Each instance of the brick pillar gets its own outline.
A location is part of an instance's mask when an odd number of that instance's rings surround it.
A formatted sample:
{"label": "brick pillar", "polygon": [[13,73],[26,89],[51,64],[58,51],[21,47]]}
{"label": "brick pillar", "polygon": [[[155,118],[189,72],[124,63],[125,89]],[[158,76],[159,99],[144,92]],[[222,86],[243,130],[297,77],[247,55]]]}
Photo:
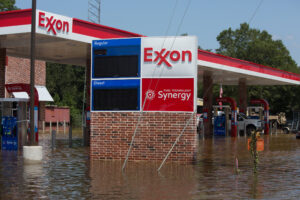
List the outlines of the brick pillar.
{"label": "brick pillar", "polygon": [[239,79],[239,112],[246,114],[247,110],[247,88],[246,81],[243,77],[242,79]]}
{"label": "brick pillar", "polygon": [[0,98],[4,98],[5,96],[5,75],[6,59],[6,49],[1,49],[0,47]]}
{"label": "brick pillar", "polygon": [[204,123],[204,134],[209,137],[213,135],[212,118],[212,111],[213,93],[213,83],[212,76],[210,72],[205,71],[203,77],[203,112],[207,112],[207,119],[203,119]]}
{"label": "brick pillar", "polygon": [[[85,109],[88,108],[90,108],[90,91],[91,73],[91,60],[89,59],[87,59],[86,64],[86,96],[86,100]],[[83,133],[84,146],[90,146],[90,123],[86,123],[86,127],[84,127],[84,135]]]}

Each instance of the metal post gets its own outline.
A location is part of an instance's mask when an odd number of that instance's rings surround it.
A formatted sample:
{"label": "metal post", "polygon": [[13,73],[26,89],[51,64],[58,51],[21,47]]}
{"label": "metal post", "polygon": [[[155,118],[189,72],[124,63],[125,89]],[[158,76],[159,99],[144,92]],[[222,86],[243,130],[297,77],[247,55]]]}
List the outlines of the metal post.
{"label": "metal post", "polygon": [[64,131],[63,132],[65,135],[66,127],[66,121],[64,119],[63,128]]}
{"label": "metal post", "polygon": [[83,126],[83,146],[88,146],[87,142],[88,144],[87,140],[87,137],[85,133],[86,133],[87,127],[85,126]]}
{"label": "metal post", "polygon": [[58,134],[59,132],[59,122],[57,120],[57,128],[56,129]]}
{"label": "metal post", "polygon": [[45,121],[42,122],[43,130],[43,135],[45,132]]}
{"label": "metal post", "polygon": [[51,135],[52,132],[52,121],[50,121],[50,126],[49,131]]}
{"label": "metal post", "polygon": [[56,132],[57,131],[53,130],[51,135],[51,139],[52,143],[51,142],[52,146],[51,146],[53,150],[55,148],[56,136]]}
{"label": "metal post", "polygon": [[69,134],[69,146],[71,149],[72,145],[72,127],[70,123]]}
{"label": "metal post", "polygon": [[34,101],[35,97],[34,93],[35,77],[35,42],[36,22],[36,0],[32,0],[32,6],[31,33],[31,57],[30,64],[31,62],[30,73],[30,138],[29,144],[32,146],[35,142],[34,139],[35,130],[34,123]]}

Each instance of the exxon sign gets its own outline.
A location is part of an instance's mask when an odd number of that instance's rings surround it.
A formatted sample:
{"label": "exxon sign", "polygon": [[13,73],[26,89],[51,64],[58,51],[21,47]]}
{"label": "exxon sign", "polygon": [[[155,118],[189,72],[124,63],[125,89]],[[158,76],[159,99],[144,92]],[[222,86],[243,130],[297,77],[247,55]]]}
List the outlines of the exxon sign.
{"label": "exxon sign", "polygon": [[37,29],[37,33],[44,33],[56,36],[60,36],[62,37],[68,35],[71,31],[72,33],[72,18],[67,17],[51,13],[38,10],[37,9],[36,23]]}
{"label": "exxon sign", "polygon": [[[184,62],[187,60],[188,63],[192,61],[192,52],[189,50],[184,51],[172,50],[174,51],[167,50],[164,48],[159,51],[153,51],[153,48],[149,47],[150,48],[144,48],[144,62],[157,62],[157,65],[161,65],[164,64],[168,67],[172,67],[172,65],[170,61],[177,62],[179,61]],[[156,55],[154,56],[153,56],[153,52]],[[186,58],[187,55],[187,59]]]}
{"label": "exxon sign", "polygon": [[141,45],[141,59],[142,77],[153,78],[165,78],[169,77],[172,78],[176,77],[180,78],[187,77],[194,77],[197,72],[197,38],[192,36],[188,37],[148,37],[142,38]]}

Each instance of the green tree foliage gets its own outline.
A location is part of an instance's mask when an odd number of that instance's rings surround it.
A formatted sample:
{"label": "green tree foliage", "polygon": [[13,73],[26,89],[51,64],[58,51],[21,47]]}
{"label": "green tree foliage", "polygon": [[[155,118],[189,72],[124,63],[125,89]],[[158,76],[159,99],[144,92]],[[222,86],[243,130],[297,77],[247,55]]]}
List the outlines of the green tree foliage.
{"label": "green tree foliage", "polygon": [[[257,29],[250,28],[246,22],[240,25],[239,29],[233,30],[230,28],[221,32],[216,38],[220,45],[220,48],[216,49],[216,53],[236,58],[252,62],[295,73],[300,73],[300,70],[296,63],[291,57],[289,52],[282,42],[281,40],[273,40],[271,35],[265,30],[261,31]],[[250,86],[248,92],[248,99],[257,98],[263,98],[269,101],[271,110],[272,113],[285,112],[290,114],[292,110],[300,108],[300,101],[299,88],[296,86]],[[231,95],[237,94],[237,88],[226,86],[224,89],[224,95],[230,96]],[[237,96],[235,96],[236,100]]]}
{"label": "green tree foliage", "polygon": [[83,67],[69,65],[65,65],[52,63],[46,63],[46,84],[48,89],[54,100],[53,104],[60,106],[70,106],[70,112],[73,125],[77,126],[80,125],[81,119],[82,106],[84,86],[85,74],[85,68]]}
{"label": "green tree foliage", "polygon": [[15,5],[15,0],[0,0],[0,12],[5,11],[15,10],[18,9]]}

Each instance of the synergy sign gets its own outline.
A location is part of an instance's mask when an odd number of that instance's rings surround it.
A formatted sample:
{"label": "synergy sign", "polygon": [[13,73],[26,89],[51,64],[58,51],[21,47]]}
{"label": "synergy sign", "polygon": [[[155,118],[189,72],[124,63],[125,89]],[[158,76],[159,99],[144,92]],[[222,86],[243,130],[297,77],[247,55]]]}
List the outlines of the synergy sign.
{"label": "synergy sign", "polygon": [[56,35],[63,36],[64,36],[68,34],[72,31],[72,18],[67,17],[59,15],[52,13],[46,12],[39,10],[37,10],[36,24],[37,26],[36,31],[37,29],[37,33],[44,33],[53,35],[58,36]]}
{"label": "synergy sign", "polygon": [[161,78],[163,79],[156,78],[152,79],[148,78],[142,79],[142,97],[144,105],[144,110],[147,111],[194,111],[194,81],[192,78],[188,78],[179,80],[176,78],[167,78],[169,79]]}
{"label": "synergy sign", "polygon": [[[92,100],[91,104],[96,104],[96,100],[101,98],[96,95],[101,93],[102,97],[105,92],[108,93],[109,88],[101,86],[102,90],[100,91],[99,86],[94,88],[93,85],[102,83],[103,80],[118,81],[120,89],[115,87],[110,90],[115,90],[114,94],[118,93],[123,87],[127,93],[131,93],[131,97],[121,96],[121,93],[117,95],[119,99],[121,98],[126,99],[131,102],[131,106],[122,105],[122,102],[115,106],[117,111],[120,108],[127,108],[139,111],[149,111],[194,112],[196,108],[197,86],[197,38],[189,36],[187,37],[152,37],[125,39],[101,40],[93,41],[92,48],[92,89],[91,87]],[[105,111],[105,109],[101,110],[94,109],[103,107],[95,105],[92,111]],[[139,80],[135,86],[131,86],[134,80]],[[105,108],[109,109],[114,106],[109,105]],[[133,96],[138,101],[133,101]],[[109,100],[103,101],[102,105]],[[116,102],[112,98],[111,101]]]}

